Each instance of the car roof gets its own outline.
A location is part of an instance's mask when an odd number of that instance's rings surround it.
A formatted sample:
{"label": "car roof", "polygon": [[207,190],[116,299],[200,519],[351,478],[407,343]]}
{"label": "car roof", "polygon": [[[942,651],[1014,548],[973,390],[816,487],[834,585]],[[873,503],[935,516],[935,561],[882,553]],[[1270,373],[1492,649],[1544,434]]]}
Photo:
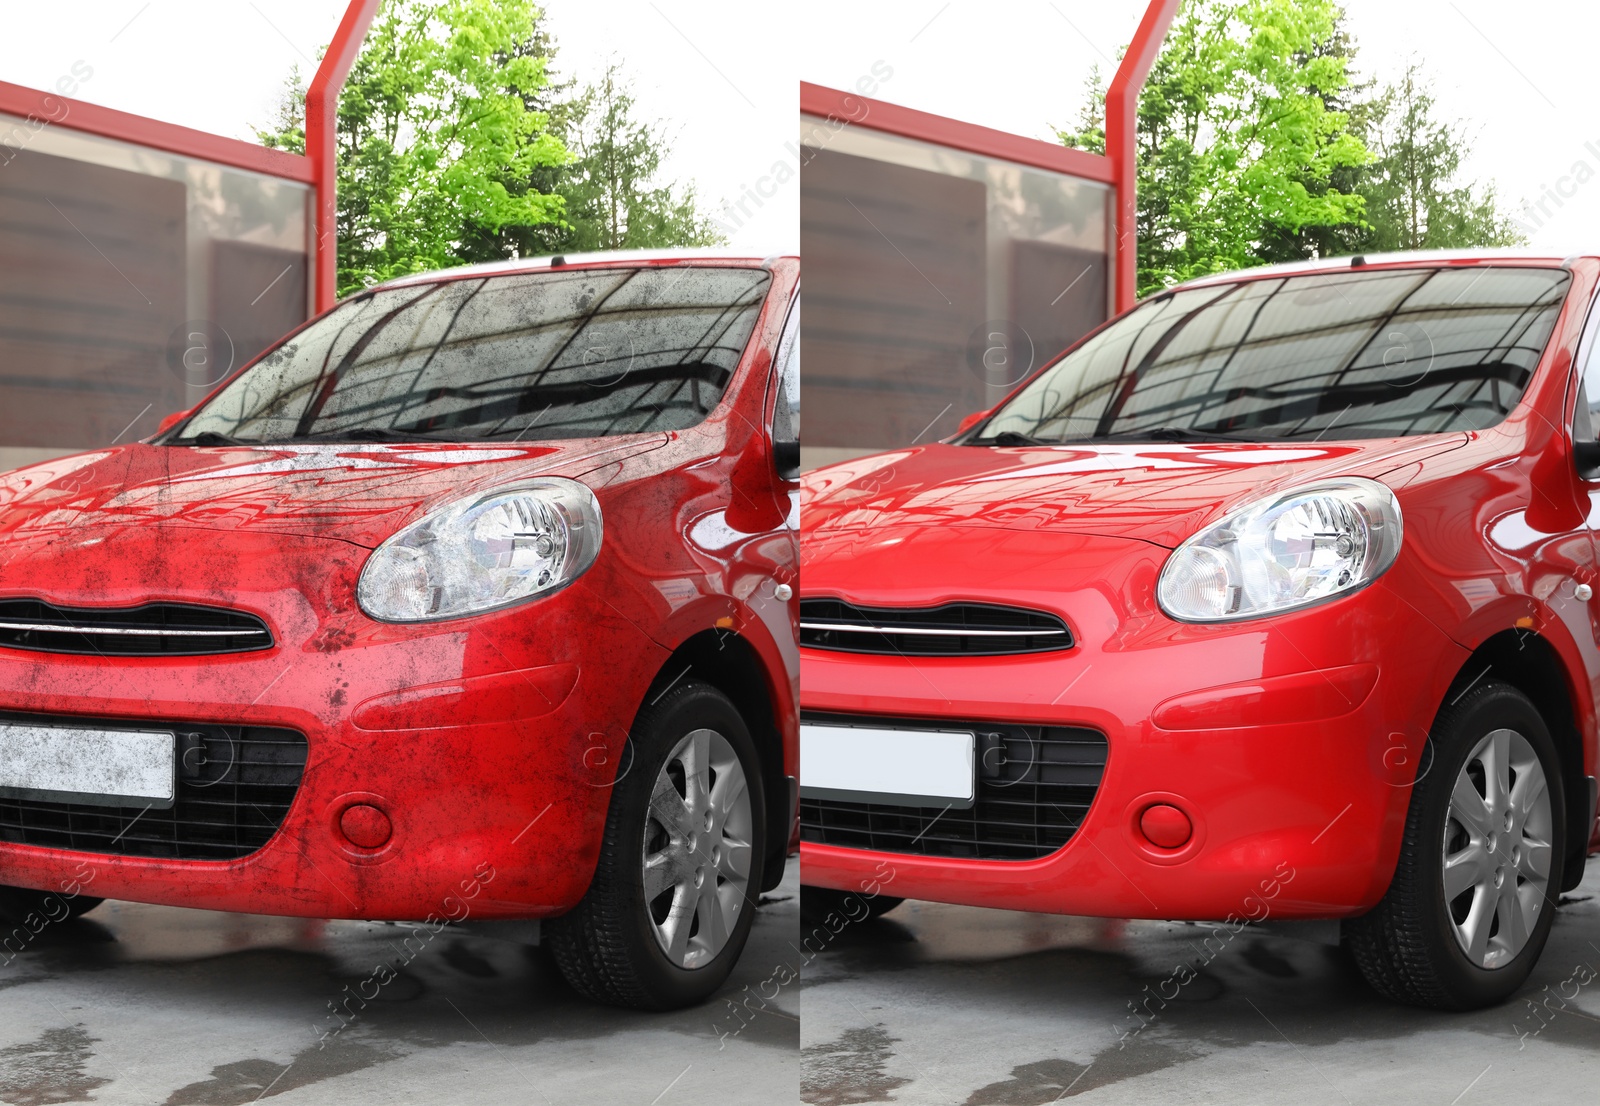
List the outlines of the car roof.
{"label": "car roof", "polygon": [[791,254],[756,255],[749,252],[714,247],[700,248],[626,250],[566,254],[514,259],[463,266],[412,274],[392,279],[364,291],[400,287],[442,279],[525,272],[561,267],[581,267],[599,264],[636,262],[663,264],[678,261],[743,261],[766,268],[780,256],[795,256]]}
{"label": "car roof", "polygon": [[1201,287],[1213,284],[1275,276],[1334,271],[1343,269],[1404,266],[1408,264],[1443,265],[1490,264],[1507,261],[1524,264],[1564,265],[1581,256],[1596,256],[1590,253],[1562,255],[1524,248],[1492,248],[1407,251],[1324,258],[1236,270],[1194,278],[1163,291]]}

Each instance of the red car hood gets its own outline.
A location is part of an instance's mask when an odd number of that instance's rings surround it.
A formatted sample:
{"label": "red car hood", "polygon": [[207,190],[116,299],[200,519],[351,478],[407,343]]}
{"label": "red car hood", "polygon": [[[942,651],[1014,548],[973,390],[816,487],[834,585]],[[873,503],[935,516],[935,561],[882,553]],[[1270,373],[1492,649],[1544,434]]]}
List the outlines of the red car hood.
{"label": "red car hood", "polygon": [[842,462],[807,474],[802,495],[802,523],[807,533],[877,529],[890,526],[958,526],[1051,531],[1133,538],[1172,548],[1242,500],[1275,488],[1338,475],[1374,476],[1466,444],[1465,433],[1422,437],[1327,443],[1192,443],[998,448],[934,444]]}
{"label": "red car hood", "polygon": [[12,544],[72,531],[73,535],[138,527],[162,527],[333,538],[371,549],[442,500],[537,475],[579,476],[628,455],[660,447],[666,437],[653,435],[564,442],[471,446],[448,443],[210,447],[166,447],[136,443],[44,462],[0,475],[0,544]]}

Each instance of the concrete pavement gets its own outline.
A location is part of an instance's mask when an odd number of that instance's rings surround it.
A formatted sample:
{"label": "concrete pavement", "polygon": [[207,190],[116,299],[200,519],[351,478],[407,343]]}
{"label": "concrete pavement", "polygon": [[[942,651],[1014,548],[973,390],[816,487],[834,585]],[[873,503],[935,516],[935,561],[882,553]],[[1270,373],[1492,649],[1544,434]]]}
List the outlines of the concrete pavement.
{"label": "concrete pavement", "polygon": [[1091,1103],[1219,1103],[1260,1106],[1389,1103],[1590,1103],[1600,1098],[1600,860],[1561,910],[1536,974],[1514,1003],[1470,1014],[1448,1014],[1389,1005],[1366,988],[1323,924],[1246,929],[1207,964],[1146,1024],[1129,1010],[1182,964],[1202,964],[1204,928],[1180,923],[1106,921],[907,902],[877,921],[847,927],[806,969],[802,987],[802,1100],[819,1106],[887,1102],[949,1106],[1031,1106],[1071,1099]]}
{"label": "concrete pavement", "polygon": [[[739,967],[718,1001],[667,1016],[596,1007],[573,996],[539,949],[483,931],[446,929],[429,943],[363,1008],[350,1000],[380,963],[396,963],[406,930],[388,924],[267,918],[108,902],[78,921],[49,927],[21,954],[0,966],[0,1102],[24,1106],[78,1102],[222,1106],[260,1101],[351,1106],[413,1102],[446,1104],[603,1103],[612,1106],[793,1103],[798,1079],[798,987],[773,981],[774,966],[790,958],[798,930],[797,863],[791,860],[785,882],[767,897]],[[340,1004],[357,1012],[347,1023],[332,1012]]]}

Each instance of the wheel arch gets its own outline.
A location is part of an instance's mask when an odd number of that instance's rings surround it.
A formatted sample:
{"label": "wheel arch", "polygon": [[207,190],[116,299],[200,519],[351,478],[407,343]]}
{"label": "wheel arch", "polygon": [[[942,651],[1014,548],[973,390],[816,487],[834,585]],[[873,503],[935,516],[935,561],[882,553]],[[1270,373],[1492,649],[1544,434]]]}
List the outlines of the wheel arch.
{"label": "wheel arch", "polygon": [[726,630],[707,630],[692,635],[677,646],[662,665],[646,693],[641,709],[683,679],[698,679],[713,686],[728,696],[748,725],[761,760],[761,777],[767,801],[766,815],[768,842],[760,891],[769,891],[781,881],[787,856],[790,831],[789,788],[785,773],[783,736],[778,725],[777,688],[756,647],[742,635]]}
{"label": "wheel arch", "polygon": [[1510,684],[1528,696],[1545,721],[1559,754],[1569,837],[1561,891],[1572,890],[1583,876],[1595,813],[1590,777],[1586,775],[1585,744],[1582,727],[1590,712],[1584,710],[1577,681],[1554,642],[1530,629],[1520,628],[1501,631],[1483,640],[1463,663],[1447,691],[1441,710],[1482,680],[1495,679]]}

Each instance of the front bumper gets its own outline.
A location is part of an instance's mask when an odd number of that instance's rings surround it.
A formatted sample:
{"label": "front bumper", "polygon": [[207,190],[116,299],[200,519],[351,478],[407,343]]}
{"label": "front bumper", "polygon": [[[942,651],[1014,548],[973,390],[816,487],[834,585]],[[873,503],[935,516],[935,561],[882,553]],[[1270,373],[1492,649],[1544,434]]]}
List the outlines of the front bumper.
{"label": "front bumper", "polygon": [[[1393,875],[1416,766],[1424,757],[1426,729],[1467,653],[1380,583],[1359,593],[1282,617],[1212,626],[1174,624],[1153,607],[1154,583],[1167,550],[1127,539],[950,529],[889,534],[897,551],[881,569],[869,542],[857,539],[848,558],[832,556],[829,541],[814,542],[803,576],[807,592],[878,606],[929,605],[960,598],[1049,610],[1066,618],[1078,641],[1071,651],[1008,657],[905,658],[804,650],[802,712],[909,719],[941,719],[1089,728],[1105,735],[1109,750],[1104,776],[1081,824],[1064,846],[1039,859],[999,861],[917,855],[822,844],[803,829],[802,864],[806,884],[940,901],[1080,915],[1208,920],[1235,917],[1335,917],[1362,913],[1379,901]],[[1139,830],[1140,814],[1155,802],[1176,806],[1189,816],[1194,833],[1179,849],[1157,847]],[[984,564],[981,587],[954,593],[943,584],[951,563],[972,563]]]}
{"label": "front bumper", "polygon": [[[105,658],[0,649],[0,711],[93,719],[134,719],[165,727],[190,723],[286,728],[305,735],[309,749],[302,781],[279,830],[264,847],[235,861],[182,861],[0,843],[0,883],[45,889],[77,886],[89,895],[190,907],[294,916],[401,919],[456,916],[467,898],[473,916],[532,918],[562,912],[578,902],[592,878],[615,774],[626,761],[627,728],[665,651],[582,580],[559,593],[499,613],[423,626],[385,626],[315,595],[234,586],[227,600],[268,620],[278,644],[267,652],[199,657]],[[329,594],[348,594],[365,552],[340,543],[274,539],[257,554],[270,563],[288,544],[315,555]],[[342,812],[355,802],[378,807],[388,815],[393,833],[380,848],[357,847],[340,830]],[[219,602],[215,590],[172,587],[151,598]],[[84,599],[81,591],[46,596],[63,604]]]}

